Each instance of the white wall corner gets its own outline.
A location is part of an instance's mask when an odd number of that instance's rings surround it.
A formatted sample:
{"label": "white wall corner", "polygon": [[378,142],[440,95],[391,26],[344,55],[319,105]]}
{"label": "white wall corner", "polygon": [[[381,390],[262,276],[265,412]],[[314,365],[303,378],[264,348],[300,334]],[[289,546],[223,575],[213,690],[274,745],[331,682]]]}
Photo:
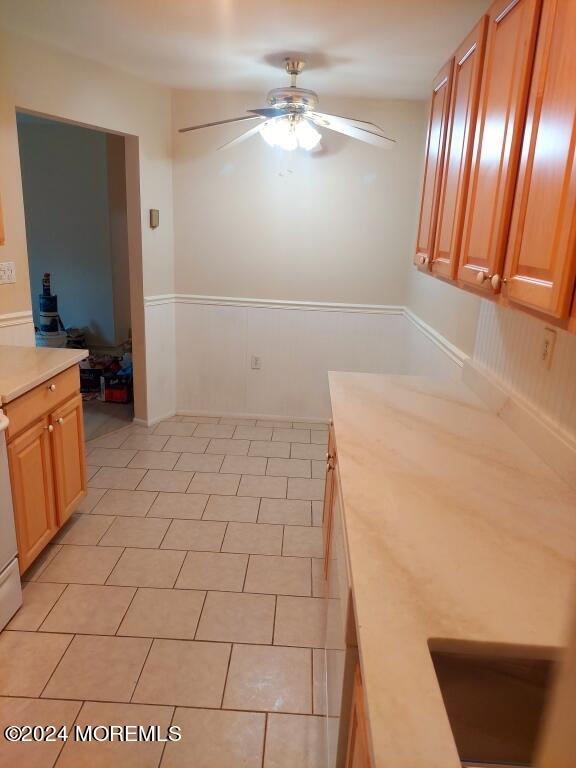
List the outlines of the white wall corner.
{"label": "white wall corner", "polygon": [[403,307],[403,311],[405,316],[422,334],[445,354],[449,357],[454,364],[462,368],[469,358],[469,356],[453,344],[435,329],[424,321],[408,307]]}

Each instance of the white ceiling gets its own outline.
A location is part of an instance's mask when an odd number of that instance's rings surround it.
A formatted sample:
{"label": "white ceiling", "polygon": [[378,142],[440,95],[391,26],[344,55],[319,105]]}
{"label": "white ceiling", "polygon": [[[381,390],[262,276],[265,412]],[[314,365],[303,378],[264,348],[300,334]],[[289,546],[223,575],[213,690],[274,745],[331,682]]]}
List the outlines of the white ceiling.
{"label": "white ceiling", "polygon": [[487,0],[277,0],[49,0],[0,0],[0,22],[8,27],[61,48],[172,87],[227,90],[266,90],[286,82],[277,69],[285,53],[303,52],[311,64],[299,84],[323,93],[382,98],[423,98],[428,96],[431,78],[489,4]]}

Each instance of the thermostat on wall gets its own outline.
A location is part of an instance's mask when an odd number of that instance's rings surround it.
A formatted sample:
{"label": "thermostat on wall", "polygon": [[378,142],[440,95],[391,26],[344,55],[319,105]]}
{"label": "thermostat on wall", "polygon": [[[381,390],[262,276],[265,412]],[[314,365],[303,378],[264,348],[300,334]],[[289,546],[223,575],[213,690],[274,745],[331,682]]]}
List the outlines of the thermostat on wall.
{"label": "thermostat on wall", "polygon": [[159,227],[159,210],[157,209],[150,209],[150,228],[154,229]]}

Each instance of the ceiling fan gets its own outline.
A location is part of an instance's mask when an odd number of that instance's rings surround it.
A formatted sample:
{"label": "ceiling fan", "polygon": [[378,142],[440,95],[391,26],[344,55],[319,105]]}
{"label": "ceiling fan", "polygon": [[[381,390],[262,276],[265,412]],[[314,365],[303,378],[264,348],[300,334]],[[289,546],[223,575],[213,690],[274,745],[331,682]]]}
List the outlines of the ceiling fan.
{"label": "ceiling fan", "polygon": [[305,62],[299,59],[285,58],[285,68],[291,79],[290,86],[271,90],[267,96],[268,107],[248,110],[245,116],[192,126],[180,129],[180,133],[226,124],[257,120],[257,124],[241,135],[223,145],[219,149],[232,147],[259,133],[270,146],[290,151],[300,148],[311,151],[318,146],[322,136],[315,126],[328,129],[382,148],[390,148],[396,142],[386,137],[381,128],[370,122],[318,112],[316,108],[319,100],[317,94],[313,91],[297,87],[296,82],[297,77],[305,67]]}

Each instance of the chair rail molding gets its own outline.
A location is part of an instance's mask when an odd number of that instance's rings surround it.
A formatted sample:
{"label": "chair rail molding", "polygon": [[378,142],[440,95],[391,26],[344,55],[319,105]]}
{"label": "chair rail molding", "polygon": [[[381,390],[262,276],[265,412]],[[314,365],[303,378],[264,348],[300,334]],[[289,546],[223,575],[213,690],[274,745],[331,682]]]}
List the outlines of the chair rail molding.
{"label": "chair rail molding", "polygon": [[403,315],[406,308],[400,305],[380,305],[298,301],[211,296],[187,294],[164,294],[145,297],[145,306],[155,306],[165,304],[191,304],[240,307],[266,309],[305,310],[335,312],[350,312],[366,314]]}

